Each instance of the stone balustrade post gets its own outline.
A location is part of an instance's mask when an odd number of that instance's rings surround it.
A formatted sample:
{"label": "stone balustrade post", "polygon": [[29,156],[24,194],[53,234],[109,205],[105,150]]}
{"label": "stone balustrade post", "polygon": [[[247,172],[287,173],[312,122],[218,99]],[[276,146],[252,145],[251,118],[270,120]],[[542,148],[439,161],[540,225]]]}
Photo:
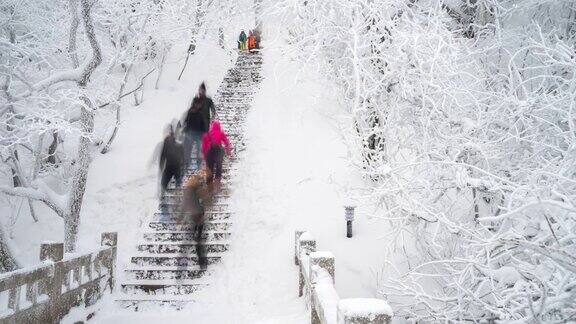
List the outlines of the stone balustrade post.
{"label": "stone balustrade post", "polygon": [[101,246],[117,246],[118,239],[118,235],[117,232],[107,232],[101,234]]}
{"label": "stone balustrade post", "polygon": [[299,248],[298,253],[300,253],[305,250],[305,254],[308,255],[312,252],[316,251],[316,240],[307,232],[305,232],[300,235],[299,240]]}
{"label": "stone balustrade post", "polygon": [[[318,266],[324,269],[329,273],[332,278],[332,282],[335,283],[335,260],[334,256],[331,252],[323,251],[311,252],[309,257],[310,275],[313,276],[313,272],[312,270],[314,266]],[[310,277],[312,282],[314,278]]]}
{"label": "stone balustrade post", "polygon": [[112,292],[115,285],[116,257],[116,248],[118,241],[118,236],[117,232],[106,232],[101,234],[101,246],[108,246],[114,249],[109,260],[106,260],[106,264],[104,266],[108,269],[110,277],[109,276],[108,285]]}
{"label": "stone balustrade post", "polygon": [[[316,250],[316,240],[307,232],[303,232],[298,235],[297,246],[296,252],[297,254],[296,258],[299,258],[303,251],[308,255]],[[302,271],[299,271],[299,296],[302,296],[305,283],[305,279]]]}
{"label": "stone balustrade post", "polygon": [[42,245],[41,243],[40,254],[40,260],[43,261],[52,260],[50,261],[56,262],[61,261],[63,258],[64,252],[63,243],[43,243]]}
{"label": "stone balustrade post", "polygon": [[295,230],[295,238],[294,247],[295,245],[294,259],[295,265],[299,265],[298,257],[299,249],[299,240],[300,236],[306,231],[297,230],[296,232]]}
{"label": "stone balustrade post", "polygon": [[64,252],[64,243],[42,243],[40,250],[40,261],[49,261],[55,262],[53,276],[45,279],[43,281],[42,293],[47,294],[50,300],[49,303],[50,307],[48,307],[49,316],[55,323],[59,319],[62,311],[60,305],[60,296],[62,292],[62,287],[67,273],[62,268],[58,262],[63,260]]}
{"label": "stone balustrade post", "polygon": [[[319,251],[310,253],[309,258],[309,272],[310,277],[309,279],[312,284],[316,282],[314,267],[319,267],[327,271],[331,277],[333,285],[335,282],[335,260],[334,256],[331,252],[323,251]],[[312,299],[311,304],[311,324],[320,324],[321,322],[320,318],[317,311],[314,299]]]}

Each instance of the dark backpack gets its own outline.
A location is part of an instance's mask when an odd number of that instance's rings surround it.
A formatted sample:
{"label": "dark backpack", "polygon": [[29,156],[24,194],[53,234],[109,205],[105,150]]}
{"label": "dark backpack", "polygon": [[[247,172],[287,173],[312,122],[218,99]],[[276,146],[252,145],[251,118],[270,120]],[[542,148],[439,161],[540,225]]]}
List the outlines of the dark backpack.
{"label": "dark backpack", "polygon": [[206,127],[205,126],[204,116],[202,110],[202,105],[194,101],[187,114],[185,122],[185,131],[197,131],[204,132]]}

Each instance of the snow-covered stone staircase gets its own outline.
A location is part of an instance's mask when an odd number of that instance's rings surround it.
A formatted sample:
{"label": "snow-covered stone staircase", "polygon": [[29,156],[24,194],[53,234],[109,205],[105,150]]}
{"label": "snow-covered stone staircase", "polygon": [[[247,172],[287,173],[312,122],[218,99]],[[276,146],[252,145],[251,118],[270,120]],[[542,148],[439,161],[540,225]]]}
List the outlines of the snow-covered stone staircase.
{"label": "snow-covered stone staircase", "polygon": [[[234,164],[227,160],[224,165],[222,188],[216,197],[215,202],[205,213],[206,220],[201,245],[204,249],[208,263],[208,270],[199,267],[196,250],[199,246],[193,233],[193,224],[181,221],[187,216],[177,211],[182,195],[182,190],[171,184],[164,201],[160,203],[159,210],[167,210],[170,218],[161,222],[159,211],[147,225],[141,240],[137,246],[137,252],[131,256],[131,266],[124,270],[124,280],[120,285],[121,291],[115,301],[123,307],[138,310],[159,306],[169,306],[180,309],[185,305],[194,301],[193,293],[209,285],[210,281],[209,270],[212,264],[219,262],[229,247],[229,240],[232,224],[230,211],[227,203],[230,193],[230,174],[234,169]],[[260,52],[251,53],[241,52],[238,57],[235,66],[228,71],[216,94],[213,98],[216,105],[217,116],[228,135],[234,150],[233,158],[245,147],[242,139],[243,121],[261,80],[260,71],[262,63],[262,57]],[[198,167],[198,161],[193,161],[188,176]]]}

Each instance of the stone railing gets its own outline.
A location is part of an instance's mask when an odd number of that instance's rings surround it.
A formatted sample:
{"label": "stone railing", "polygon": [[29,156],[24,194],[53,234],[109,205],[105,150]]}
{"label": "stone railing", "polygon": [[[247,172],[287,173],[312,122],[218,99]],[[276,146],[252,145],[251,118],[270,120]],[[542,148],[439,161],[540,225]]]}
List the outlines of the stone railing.
{"label": "stone railing", "polygon": [[384,324],[390,323],[393,313],[386,301],[373,298],[360,298],[340,299],[335,288],[335,268],[334,257],[331,252],[316,252],[316,241],[308,232],[296,231],[295,236],[295,264],[299,266],[299,296],[305,295],[311,312],[311,324],[359,323],[366,324],[371,323]]}
{"label": "stone railing", "polygon": [[73,307],[84,305],[89,306],[94,304],[100,299],[107,288],[113,289],[116,258],[117,233],[103,233],[101,239],[101,248],[92,253],[80,256],[74,255],[64,255],[63,243],[50,243],[41,245],[40,256],[41,263],[37,266],[0,274],[0,323],[58,323],[69,311]]}

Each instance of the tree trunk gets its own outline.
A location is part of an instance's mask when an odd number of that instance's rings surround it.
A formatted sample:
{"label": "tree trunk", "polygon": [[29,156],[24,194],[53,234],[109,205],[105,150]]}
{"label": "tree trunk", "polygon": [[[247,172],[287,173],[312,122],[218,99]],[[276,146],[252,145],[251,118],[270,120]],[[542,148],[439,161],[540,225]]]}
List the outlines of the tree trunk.
{"label": "tree trunk", "polygon": [[117,134],[120,125],[121,113],[121,104],[117,102],[116,107],[116,121],[113,132],[112,132],[111,136],[103,149],[101,150],[101,154],[105,154],[109,151],[112,144]]}
{"label": "tree trunk", "polygon": [[138,91],[136,91],[133,93],[134,101],[134,105],[137,106],[140,104],[138,96]]}
{"label": "tree trunk", "polygon": [[196,47],[198,36],[202,22],[203,15],[202,8],[203,3],[202,0],[199,0],[196,7],[195,17],[191,34],[191,39],[186,59],[183,67],[179,75],[178,80],[180,80],[183,73],[187,65],[190,55],[194,54]]}
{"label": "tree trunk", "polygon": [[180,80],[182,76],[183,72],[184,72],[188,62],[190,55],[192,55],[194,52],[195,48],[195,44],[191,43],[188,50],[184,65],[179,75],[178,80]]}
{"label": "tree trunk", "polygon": [[48,149],[48,156],[46,160],[48,163],[52,164],[56,164],[57,162],[56,152],[58,145],[59,136],[58,135],[58,131],[54,131],[52,134],[53,139]]}
{"label": "tree trunk", "polygon": [[158,90],[159,88],[159,84],[162,74],[165,61],[167,55],[168,49],[164,49],[163,51],[161,63],[160,63],[158,75],[155,84],[155,89]]}
{"label": "tree trunk", "polygon": [[38,222],[38,218],[35,212],[35,210],[33,206],[32,200],[31,199],[27,199],[28,203],[29,209],[30,214],[34,221],[34,222]]}
{"label": "tree trunk", "polygon": [[93,104],[85,95],[81,97],[86,106],[81,108],[81,113],[82,135],[79,142],[77,162],[77,170],[73,178],[68,207],[68,212],[64,219],[65,225],[65,248],[66,252],[74,252],[76,248],[77,237],[80,219],[80,214],[87,181],[88,170],[90,162],[90,134],[92,134],[94,127]]}
{"label": "tree trunk", "polygon": [[[19,162],[18,151],[15,149],[12,153],[13,166],[12,164],[11,169],[13,180],[13,184],[14,188],[25,186],[27,186],[27,183],[24,183],[25,177],[24,179],[21,175],[21,170],[19,166]],[[29,205],[30,213],[31,217],[33,218],[34,222],[38,222],[38,219],[34,209],[32,203],[31,199],[27,199]]]}
{"label": "tree trunk", "polygon": [[[80,98],[84,104],[81,108],[81,128],[82,134],[79,141],[78,147],[77,168],[73,178],[66,211],[64,217],[65,234],[64,243],[66,252],[74,252],[76,249],[77,238],[80,219],[80,214],[85,191],[89,165],[90,163],[90,136],[93,132],[94,126],[94,107],[90,99],[82,94]],[[81,15],[87,40],[90,44],[93,55],[82,76],[77,83],[80,88],[85,88],[93,72],[100,64],[102,60],[101,50],[97,41],[92,20],[90,13],[91,5],[89,0],[80,0],[81,6]]]}
{"label": "tree trunk", "polygon": [[219,27],[218,32],[218,43],[221,49],[225,49],[224,39],[224,35],[223,28],[221,27]]}
{"label": "tree trunk", "polygon": [[79,21],[77,13],[77,0],[69,0],[69,9],[71,17],[71,21],[69,37],[68,52],[72,63],[72,67],[75,68],[79,66],[79,62],[77,52],[77,32],[79,24]]}
{"label": "tree trunk", "polygon": [[6,272],[13,271],[19,268],[19,264],[13,256],[6,241],[7,239],[5,234],[3,228],[0,228],[0,272]]}
{"label": "tree trunk", "polygon": [[109,151],[112,144],[117,134],[120,125],[121,111],[121,105],[120,100],[122,99],[125,87],[131,70],[134,64],[130,64],[127,69],[123,63],[123,67],[125,68],[125,73],[122,84],[121,84],[117,100],[116,113],[116,121],[114,129],[112,134],[105,146],[101,151],[101,154],[105,154]]}

